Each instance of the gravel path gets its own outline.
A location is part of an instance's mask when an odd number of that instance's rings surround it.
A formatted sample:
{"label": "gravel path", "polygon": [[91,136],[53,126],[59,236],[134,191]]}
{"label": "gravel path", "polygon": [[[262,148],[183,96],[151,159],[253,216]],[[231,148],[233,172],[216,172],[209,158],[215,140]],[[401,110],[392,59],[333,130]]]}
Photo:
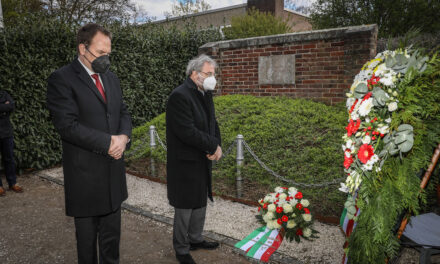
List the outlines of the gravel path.
{"label": "gravel path", "polygon": [[[240,240],[249,234],[260,225],[254,220],[257,212],[256,208],[214,197],[214,203],[208,202],[205,230],[220,234]],[[313,241],[304,241],[298,244],[294,242],[290,243],[284,242],[278,251],[306,263],[318,263],[322,264],[331,263],[340,263],[343,253],[342,246],[344,242],[343,234],[338,227],[321,223],[315,221],[314,227],[319,233],[320,238]],[[129,205],[138,207],[156,214],[172,218],[175,210],[168,204],[165,185],[140,178],[127,174],[127,181],[129,196],[126,202]],[[59,180],[63,181],[62,168],[56,168],[44,171],[46,175]]]}

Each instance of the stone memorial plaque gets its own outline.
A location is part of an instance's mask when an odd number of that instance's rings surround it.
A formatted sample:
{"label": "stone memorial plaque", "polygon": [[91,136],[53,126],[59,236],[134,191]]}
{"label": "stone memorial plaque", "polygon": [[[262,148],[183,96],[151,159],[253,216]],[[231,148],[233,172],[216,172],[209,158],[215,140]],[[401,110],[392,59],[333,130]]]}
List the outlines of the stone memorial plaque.
{"label": "stone memorial plaque", "polygon": [[290,54],[288,55],[281,55],[265,56],[259,57],[258,72],[258,76],[259,84],[295,84],[295,54]]}

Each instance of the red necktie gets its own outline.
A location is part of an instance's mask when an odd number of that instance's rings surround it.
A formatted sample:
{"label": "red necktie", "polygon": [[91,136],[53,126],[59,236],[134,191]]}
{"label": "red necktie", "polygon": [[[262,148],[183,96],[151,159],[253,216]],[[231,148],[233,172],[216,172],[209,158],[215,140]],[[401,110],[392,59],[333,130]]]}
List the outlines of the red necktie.
{"label": "red necktie", "polygon": [[104,90],[100,81],[99,76],[98,74],[92,74],[91,76],[95,79],[96,85],[96,86],[98,89],[103,98],[105,103],[107,103],[106,96]]}

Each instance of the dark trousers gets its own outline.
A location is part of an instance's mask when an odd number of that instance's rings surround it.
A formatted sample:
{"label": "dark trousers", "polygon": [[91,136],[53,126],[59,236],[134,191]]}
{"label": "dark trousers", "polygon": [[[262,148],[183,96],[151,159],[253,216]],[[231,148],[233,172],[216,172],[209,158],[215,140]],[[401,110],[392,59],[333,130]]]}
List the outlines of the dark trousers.
{"label": "dark trousers", "polygon": [[203,242],[203,238],[202,234],[204,226],[205,220],[206,210],[206,206],[201,208],[193,209],[183,209],[175,208],[174,222],[173,231],[173,246],[176,253],[180,255],[189,254],[190,243],[198,243]]}
{"label": "dark trousers", "polygon": [[[7,138],[1,138],[0,141],[0,148],[2,160],[5,171],[6,179],[10,187],[16,184],[16,171],[15,164],[14,155],[13,151],[14,145],[13,137],[9,137]],[[0,188],[2,185],[3,187],[2,182],[0,177]]]}
{"label": "dark trousers", "polygon": [[121,209],[119,208],[118,210],[109,214],[103,216],[85,217],[75,217],[74,219],[76,230],[78,261],[79,264],[98,264],[97,246],[99,249],[99,264],[114,264],[119,263],[119,250],[121,227]]}

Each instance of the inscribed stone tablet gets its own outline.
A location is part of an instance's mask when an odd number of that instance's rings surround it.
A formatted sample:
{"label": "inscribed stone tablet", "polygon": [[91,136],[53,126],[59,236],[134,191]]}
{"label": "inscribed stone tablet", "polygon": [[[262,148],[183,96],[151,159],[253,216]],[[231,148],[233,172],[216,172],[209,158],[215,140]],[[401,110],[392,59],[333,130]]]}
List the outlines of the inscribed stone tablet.
{"label": "inscribed stone tablet", "polygon": [[259,57],[259,64],[258,66],[259,70],[259,74],[258,76],[259,80],[259,84],[295,84],[295,55],[291,54],[289,55],[283,55],[265,56]]}

